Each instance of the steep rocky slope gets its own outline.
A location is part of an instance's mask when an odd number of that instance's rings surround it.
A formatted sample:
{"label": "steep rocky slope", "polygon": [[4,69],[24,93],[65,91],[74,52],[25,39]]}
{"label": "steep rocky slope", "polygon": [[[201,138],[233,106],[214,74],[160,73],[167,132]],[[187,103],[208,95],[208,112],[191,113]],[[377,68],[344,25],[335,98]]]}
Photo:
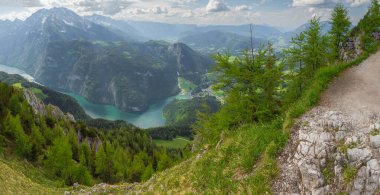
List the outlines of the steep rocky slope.
{"label": "steep rocky slope", "polygon": [[342,192],[353,194],[374,194],[379,193],[380,185],[380,156],[379,152],[380,144],[380,104],[379,100],[380,88],[380,50],[360,65],[342,73],[340,77],[334,80],[327,91],[323,95],[319,105],[299,119],[293,131],[290,142],[278,160],[280,164],[281,174],[273,186],[274,192],[278,194],[336,194]]}
{"label": "steep rocky slope", "polygon": [[171,44],[163,42],[150,41],[145,43],[107,42],[71,41],[63,41],[61,42],[51,42],[48,46],[47,52],[43,64],[36,73],[36,80],[41,83],[54,89],[70,91],[81,95],[96,103],[111,104],[122,110],[132,112],[140,112],[146,110],[150,104],[154,101],[175,95],[179,92],[178,83],[178,75],[199,85],[203,76],[207,71],[212,63],[209,59],[195,52],[190,48],[184,44],[179,43]]}

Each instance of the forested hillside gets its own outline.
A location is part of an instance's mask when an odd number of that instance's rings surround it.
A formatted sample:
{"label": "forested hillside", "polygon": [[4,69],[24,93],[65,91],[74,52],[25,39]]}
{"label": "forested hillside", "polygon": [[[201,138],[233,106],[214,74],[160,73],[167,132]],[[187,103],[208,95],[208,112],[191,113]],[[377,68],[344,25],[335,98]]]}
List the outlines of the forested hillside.
{"label": "forested hillside", "polygon": [[[26,92],[19,88],[11,87],[1,83],[0,88],[0,130],[0,149],[3,159],[25,159],[46,172],[49,179],[61,181],[62,186],[77,183],[87,185],[91,185],[97,182],[102,181],[111,183],[123,181],[135,182],[147,180],[154,172],[163,170],[180,161],[186,156],[187,152],[179,150],[159,148],[155,146],[147,133],[135,127],[123,125],[110,127],[109,129],[97,129],[89,126],[82,122],[76,123],[66,116],[56,107],[50,105],[46,106],[30,92]],[[97,127],[102,121],[92,124]]]}

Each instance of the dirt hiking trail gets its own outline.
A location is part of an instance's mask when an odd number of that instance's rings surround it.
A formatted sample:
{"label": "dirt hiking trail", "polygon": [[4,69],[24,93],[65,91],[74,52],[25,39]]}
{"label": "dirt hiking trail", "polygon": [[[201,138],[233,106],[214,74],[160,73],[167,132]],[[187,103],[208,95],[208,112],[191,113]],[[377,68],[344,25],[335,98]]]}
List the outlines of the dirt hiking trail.
{"label": "dirt hiking trail", "polygon": [[297,120],[293,128],[290,140],[282,153],[278,158],[280,172],[279,176],[273,184],[272,189],[275,194],[331,194],[346,193],[355,195],[364,194],[380,194],[380,50],[359,65],[345,71],[331,82],[328,89],[322,95],[319,105],[315,107]]}

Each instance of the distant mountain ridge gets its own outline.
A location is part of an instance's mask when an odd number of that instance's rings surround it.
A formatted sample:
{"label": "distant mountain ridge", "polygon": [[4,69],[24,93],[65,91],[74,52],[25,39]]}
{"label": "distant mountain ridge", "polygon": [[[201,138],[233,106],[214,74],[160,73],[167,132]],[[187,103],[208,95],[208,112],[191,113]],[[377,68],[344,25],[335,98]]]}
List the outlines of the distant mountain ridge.
{"label": "distant mountain ridge", "polygon": [[125,39],[110,31],[104,27],[85,20],[81,17],[73,12],[65,8],[53,8],[51,9],[42,9],[33,14],[12,31],[7,34],[9,35],[0,38],[0,42],[4,43],[0,47],[0,63],[20,68],[24,70],[33,76],[37,74],[39,70],[45,55],[45,50],[48,43],[52,41],[77,40],[87,40],[118,41],[122,41]]}
{"label": "distant mountain ridge", "polygon": [[251,47],[255,48],[259,48],[263,44],[267,43],[267,40],[263,38],[253,38],[253,43],[251,46],[251,39],[250,37],[237,34],[233,33],[229,33],[216,30],[212,30],[214,31],[210,31],[193,34],[180,38],[179,41],[184,43],[188,45],[198,51],[202,53],[213,54],[218,53],[224,53],[228,51],[235,55],[241,54],[244,49],[250,49]]}
{"label": "distant mountain ridge", "polygon": [[[97,15],[83,17],[66,8],[41,9],[23,21],[0,21],[0,25],[6,28],[0,31],[0,64],[16,67],[21,69],[35,77],[37,81],[52,88],[67,90],[81,95],[96,103],[112,104],[125,111],[143,112],[154,100],[168,97],[178,93],[177,78],[180,76],[199,85],[204,75],[213,63],[207,56],[217,52],[225,52],[229,50],[236,54],[243,50],[251,47],[250,38],[250,25],[215,25],[203,26],[188,24],[169,24],[153,22],[123,21]],[[258,48],[262,44],[268,41],[286,43],[285,34],[273,27],[262,25],[253,25],[254,48]],[[166,40],[172,43],[154,41],[144,42],[151,39]],[[191,48],[177,41],[183,42],[191,46]],[[203,55],[192,50],[195,49]]]}
{"label": "distant mountain ridge", "polygon": [[[164,42],[138,42],[115,28],[108,28],[90,21],[65,8],[52,8],[39,10],[0,39],[4,44],[0,46],[0,64],[16,67],[25,71],[34,77],[38,82],[55,89],[65,90],[79,94],[96,103],[111,104],[124,111],[139,112],[146,110],[153,101],[175,95],[179,92],[178,85],[178,76],[188,79],[195,83],[199,83],[205,73],[212,63],[209,59],[195,52],[184,44],[171,44]],[[132,35],[134,30],[125,26],[124,30],[129,29]]]}

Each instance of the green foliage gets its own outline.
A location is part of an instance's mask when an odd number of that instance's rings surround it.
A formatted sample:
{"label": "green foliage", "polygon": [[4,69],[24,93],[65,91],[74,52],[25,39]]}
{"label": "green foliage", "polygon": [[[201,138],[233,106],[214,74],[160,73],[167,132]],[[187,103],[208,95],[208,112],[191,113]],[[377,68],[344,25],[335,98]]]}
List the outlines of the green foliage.
{"label": "green foliage", "polygon": [[326,37],[321,36],[321,29],[320,18],[314,17],[309,21],[309,25],[310,25],[309,29],[304,32],[305,36],[304,55],[305,67],[306,75],[310,77],[311,76],[316,72],[316,70],[323,66],[325,66],[327,62],[327,51],[326,44],[327,42]]}
{"label": "green foliage", "polygon": [[187,137],[185,138],[192,139],[193,137],[192,128],[189,126],[163,126],[165,127],[161,127],[151,128],[146,130],[153,139],[158,140],[172,140],[176,138],[178,136]]}
{"label": "green foliage", "polygon": [[154,172],[152,164],[149,164],[145,169],[141,177],[142,182],[143,181],[146,181],[152,176]]}
{"label": "green foliage", "polygon": [[52,146],[48,149],[47,154],[47,158],[45,162],[45,166],[48,167],[51,172],[52,173],[56,176],[64,179],[67,184],[71,184],[73,183],[74,175],[74,163],[72,159],[72,152],[70,144],[67,138],[61,137],[63,138],[58,138],[54,141]]}
{"label": "green foliage", "polygon": [[207,96],[205,97],[197,97],[190,99],[186,100],[182,100],[176,99],[172,101],[167,105],[165,107],[163,111],[164,118],[166,119],[166,125],[171,126],[189,126],[193,124],[196,120],[196,111],[205,112],[202,110],[204,106],[208,106],[210,109],[210,114],[217,112],[220,108],[221,105],[215,97]]}
{"label": "green foliage", "polygon": [[329,158],[325,166],[322,170],[322,174],[326,183],[331,184],[333,181],[335,176],[334,171],[334,160],[330,159]]}
{"label": "green foliage", "polygon": [[79,142],[76,131],[72,128],[70,130],[69,128],[68,139],[71,146],[71,150],[73,153],[73,159],[76,159],[74,160],[79,161],[79,154],[80,156],[79,149]]}
{"label": "green foliage", "polygon": [[109,176],[107,174],[107,157],[103,145],[104,144],[100,145],[96,154],[95,163],[95,168],[96,166],[95,173],[99,175],[104,180],[110,179],[109,178]]}
{"label": "green foliage", "polygon": [[[160,171],[164,168],[171,166],[183,159],[184,149],[173,149],[167,150],[155,146],[148,134],[142,130],[122,122],[114,122],[93,120],[89,126],[85,122],[73,123],[65,119],[55,117],[52,106],[46,106],[46,111],[47,115],[43,116],[35,114],[24,98],[20,89],[13,88],[0,83],[0,130],[0,139],[1,149],[7,157],[18,157],[25,158],[47,171],[49,177],[57,181],[59,186],[65,185],[70,185],[77,182],[81,184],[90,185],[99,180],[112,183],[123,181],[137,182],[141,180],[143,173],[146,180],[151,175],[158,170],[157,165],[160,164]],[[137,166],[137,162],[142,164],[142,166]],[[97,125],[100,129],[93,127]],[[166,156],[166,158],[161,158],[161,156]],[[132,162],[135,158],[135,164]],[[145,171],[146,168],[150,170]]]}
{"label": "green foliage", "polygon": [[216,89],[224,89],[227,93],[224,109],[228,110],[234,118],[234,123],[247,123],[260,121],[261,122],[270,120],[272,116],[279,113],[280,102],[279,99],[280,95],[277,89],[281,84],[282,74],[282,66],[276,66],[276,57],[270,43],[268,47],[259,49],[257,55],[253,56],[252,57],[247,50],[242,57],[238,57],[233,60],[230,60],[230,54],[224,55],[220,54],[214,55],[217,65],[215,69],[218,76],[218,81]]}
{"label": "green foliage", "polygon": [[189,93],[197,87],[195,84],[190,81],[187,80],[181,77],[178,78],[178,83],[181,90],[185,93]]}
{"label": "green foliage", "polygon": [[350,184],[355,178],[357,173],[357,169],[354,167],[347,167],[343,169],[343,180],[346,184]]}
{"label": "green foliage", "polygon": [[153,140],[156,145],[168,148],[185,148],[189,143],[190,145],[191,141],[184,137],[182,137],[178,136],[171,140]]}
{"label": "green foliage", "polygon": [[[268,122],[263,124],[256,122],[265,121],[260,119],[252,120],[235,120],[242,113],[249,116],[247,109],[255,108],[255,103],[263,106],[265,102],[245,101],[248,96],[252,100],[261,91],[253,87],[249,89],[249,85],[261,86],[265,83],[264,79],[253,79],[261,77],[252,74],[249,79],[244,80],[247,73],[242,69],[238,59],[232,59],[227,55],[217,55],[217,71],[221,75],[218,79],[219,87],[227,91],[227,101],[220,111],[211,116],[206,113],[200,113],[198,122],[193,126],[196,133],[194,143],[195,149],[204,149],[208,151],[201,159],[185,165],[191,166],[187,182],[191,189],[198,189],[203,192],[210,193],[216,192],[223,193],[237,192],[251,194],[263,194],[270,193],[270,184],[277,173],[276,158],[277,152],[283,148],[290,135],[290,129],[294,119],[300,116],[313,106],[318,103],[320,95],[328,86],[329,82],[341,72],[347,68],[360,63],[367,58],[370,52],[376,51],[377,47],[373,46],[357,59],[351,62],[329,65],[327,60],[330,50],[326,46],[330,38],[322,36],[319,18],[313,18],[310,22],[310,28],[293,39],[292,45],[285,53],[284,64],[288,71],[283,80],[286,88],[286,100],[282,99],[283,93],[273,97],[280,97],[280,101],[289,102],[288,106],[283,107],[284,122],[280,119],[275,123],[276,114],[267,114],[275,126],[270,126]],[[252,132],[258,139],[249,136],[248,132],[243,129],[249,125],[255,128],[270,127],[263,132]],[[326,180],[330,183],[332,176],[332,166],[331,162],[323,171]],[[346,178],[351,178],[357,171],[347,169]],[[159,179],[168,182],[167,187],[176,189],[174,182],[170,183],[169,179]],[[261,55],[260,50],[254,60],[260,61],[266,55]],[[245,89],[256,92],[246,96],[241,96],[245,93]],[[252,66],[253,71],[260,72],[259,68]],[[232,104],[237,112],[227,108]],[[242,135],[241,142],[235,135]],[[231,96],[234,89],[238,91]],[[272,99],[266,98],[267,103]],[[183,171],[189,167],[182,167]],[[251,174],[252,167],[256,167]],[[266,137],[271,131],[273,134]],[[243,103],[247,104],[239,107]],[[269,83],[270,86],[275,86]]]}
{"label": "green foliage", "polygon": [[340,47],[342,43],[346,40],[349,30],[351,23],[349,18],[347,9],[340,3],[338,3],[335,7],[332,13],[330,18],[332,27],[329,33],[330,34],[331,50],[331,55],[334,60],[341,60],[340,51]]}
{"label": "green foliage", "polygon": [[362,19],[361,19],[356,27],[352,30],[351,35],[351,36],[355,36],[360,35],[362,39],[362,49],[367,50],[367,51],[371,48],[375,46],[375,42],[372,36],[372,33],[376,32],[380,32],[380,17],[379,4],[378,0],[372,0],[369,9]]}
{"label": "green foliage", "polygon": [[15,83],[11,86],[15,86],[14,87],[22,89],[23,87],[21,83]]}
{"label": "green foliage", "polygon": [[38,98],[42,99],[45,104],[50,104],[58,106],[64,113],[71,113],[78,120],[84,120],[89,119],[85,112],[75,100],[69,96],[59,92],[57,92],[48,88],[35,83],[29,82],[25,79],[18,75],[9,74],[3,73],[5,72],[0,72],[0,82],[20,88],[24,88],[29,90],[33,92]]}
{"label": "green foliage", "polygon": [[41,154],[42,156],[44,145],[45,147],[46,141],[40,130],[36,125],[32,125],[30,138],[32,146],[32,158],[38,159],[38,158]]}
{"label": "green foliage", "polygon": [[25,133],[20,120],[20,116],[18,115],[14,117],[11,115],[10,114],[8,121],[8,122],[6,125],[6,129],[5,131],[7,132],[14,138],[16,146],[15,148],[16,152],[18,155],[26,157],[29,153],[31,149],[29,138]]}
{"label": "green foliage", "polygon": [[286,90],[283,110],[287,110],[291,104],[295,101],[300,98],[304,91],[309,85],[311,80],[319,68],[323,67],[327,64],[328,48],[324,46],[326,46],[327,42],[327,38],[322,36],[321,33],[320,18],[314,18],[309,21],[310,26],[307,30],[296,36],[292,39],[290,48],[289,48],[284,51],[285,55],[285,64],[288,69],[288,73],[286,76],[286,81],[288,86]]}
{"label": "green foliage", "polygon": [[49,96],[44,93],[43,92],[41,89],[32,87],[31,89],[30,87],[31,92],[36,95],[36,96],[42,100],[45,100],[47,98],[49,98],[47,97]]}

